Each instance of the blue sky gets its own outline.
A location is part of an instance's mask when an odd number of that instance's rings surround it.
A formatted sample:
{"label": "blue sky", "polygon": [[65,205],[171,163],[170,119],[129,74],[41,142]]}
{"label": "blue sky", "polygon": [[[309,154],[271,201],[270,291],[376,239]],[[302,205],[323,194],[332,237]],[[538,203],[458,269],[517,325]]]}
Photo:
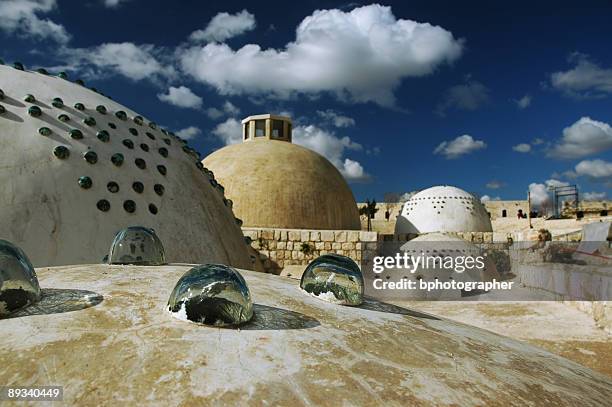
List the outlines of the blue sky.
{"label": "blue sky", "polygon": [[546,186],[577,183],[584,198],[610,198],[612,174],[612,4],[585,1],[571,7],[552,2],[465,2],[407,1],[376,4],[325,1],[281,2],[98,0],[72,1],[52,0],[0,0],[0,57],[7,63],[20,60],[29,68],[44,67],[52,71],[65,70],[72,79],[80,78],[134,110],[180,134],[204,155],[240,138],[239,120],[248,115],[268,112],[290,114],[294,120],[294,140],[327,156],[349,181],[358,200],[373,197],[381,200],[386,192],[408,192],[439,184],[450,184],[492,199],[524,199],[529,189],[537,202],[546,199]]}

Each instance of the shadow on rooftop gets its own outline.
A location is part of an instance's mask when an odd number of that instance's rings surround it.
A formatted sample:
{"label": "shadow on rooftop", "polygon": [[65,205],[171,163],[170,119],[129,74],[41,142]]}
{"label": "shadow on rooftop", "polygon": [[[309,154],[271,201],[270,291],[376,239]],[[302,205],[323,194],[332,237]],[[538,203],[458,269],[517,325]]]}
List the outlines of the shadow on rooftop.
{"label": "shadow on rooftop", "polygon": [[257,304],[253,304],[254,315],[251,321],[239,328],[242,330],[281,330],[304,329],[312,328],[320,325],[320,322],[316,319],[306,315],[293,311],[265,305]]}
{"label": "shadow on rooftop", "polygon": [[4,319],[23,317],[34,315],[44,315],[71,312],[81,310],[98,305],[104,300],[103,296],[92,291],[72,289],[59,289],[47,288],[42,290],[42,296],[40,301],[17,311],[6,317]]}

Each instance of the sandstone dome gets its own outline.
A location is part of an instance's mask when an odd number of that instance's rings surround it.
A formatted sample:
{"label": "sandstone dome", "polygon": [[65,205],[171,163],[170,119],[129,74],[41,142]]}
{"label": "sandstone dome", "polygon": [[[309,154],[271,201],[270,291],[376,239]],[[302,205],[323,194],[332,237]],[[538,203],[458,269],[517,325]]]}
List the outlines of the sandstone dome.
{"label": "sandstone dome", "polygon": [[108,251],[116,233],[129,226],[140,226],[154,229],[164,245],[168,262],[215,262],[250,268],[251,264],[243,236],[222,190],[203,170],[197,154],[180,139],[129,109],[79,83],[70,82],[65,75],[52,76],[41,70],[34,72],[3,65],[0,70],[0,182],[4,191],[0,196],[0,239],[8,240],[28,253],[34,265],[45,266],[100,262]]}
{"label": "sandstone dome", "polygon": [[488,214],[484,206],[477,197],[461,189],[451,186],[435,186],[419,192],[404,203],[396,223],[395,234],[416,234],[438,232],[492,232],[492,225]]}
{"label": "sandstone dome", "polygon": [[243,143],[227,146],[214,152],[204,159],[203,163],[225,187],[225,193],[233,202],[233,209],[237,217],[242,219],[245,227],[260,227],[306,229],[361,229],[357,206],[351,190],[338,170],[324,157],[308,149],[291,143],[291,124],[288,118],[268,115],[258,115],[243,120]]}

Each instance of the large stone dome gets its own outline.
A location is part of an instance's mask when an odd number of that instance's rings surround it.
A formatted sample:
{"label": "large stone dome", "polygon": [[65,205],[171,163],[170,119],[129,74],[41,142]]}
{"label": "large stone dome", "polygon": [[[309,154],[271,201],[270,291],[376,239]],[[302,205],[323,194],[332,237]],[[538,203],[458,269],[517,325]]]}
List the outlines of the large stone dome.
{"label": "large stone dome", "polygon": [[[233,208],[237,217],[241,218],[247,227],[260,227],[310,229],[360,229],[360,222],[356,202],[350,189],[340,173],[327,159],[308,149],[291,143],[290,133],[286,137],[263,136],[254,136],[254,130],[249,137],[248,125],[259,120],[283,121],[288,122],[288,118],[266,115],[245,118],[246,139],[243,143],[227,146],[211,154],[203,160],[204,165],[212,171],[217,179],[224,185],[226,194],[233,202]],[[265,127],[266,131],[275,126],[272,124]],[[290,124],[283,128],[290,132]]]}
{"label": "large stone dome", "polygon": [[405,202],[397,219],[395,230],[396,235],[409,233],[414,234],[438,232],[492,232],[492,226],[487,212],[480,200],[464,190],[451,186],[435,186],[419,192]]}
{"label": "large stone dome", "polygon": [[153,228],[163,242],[168,262],[221,263],[250,268],[250,261],[241,231],[221,190],[203,171],[198,157],[179,139],[133,111],[92,90],[63,78],[0,65],[0,155],[0,237],[17,245],[27,252],[35,265],[42,266],[100,262],[109,249],[114,236],[120,230],[133,225]]}

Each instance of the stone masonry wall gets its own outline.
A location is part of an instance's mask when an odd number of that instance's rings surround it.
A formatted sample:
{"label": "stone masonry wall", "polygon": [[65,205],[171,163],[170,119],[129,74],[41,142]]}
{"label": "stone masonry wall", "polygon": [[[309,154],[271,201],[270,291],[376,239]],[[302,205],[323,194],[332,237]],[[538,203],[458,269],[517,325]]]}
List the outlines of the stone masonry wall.
{"label": "stone masonry wall", "polygon": [[378,232],[373,232],[349,230],[305,230],[261,228],[242,228],[244,236],[251,239],[251,246],[258,254],[263,267],[266,272],[277,274],[287,265],[306,265],[315,258],[323,254],[334,253],[348,256],[360,264],[368,264],[376,254],[378,249]]}

